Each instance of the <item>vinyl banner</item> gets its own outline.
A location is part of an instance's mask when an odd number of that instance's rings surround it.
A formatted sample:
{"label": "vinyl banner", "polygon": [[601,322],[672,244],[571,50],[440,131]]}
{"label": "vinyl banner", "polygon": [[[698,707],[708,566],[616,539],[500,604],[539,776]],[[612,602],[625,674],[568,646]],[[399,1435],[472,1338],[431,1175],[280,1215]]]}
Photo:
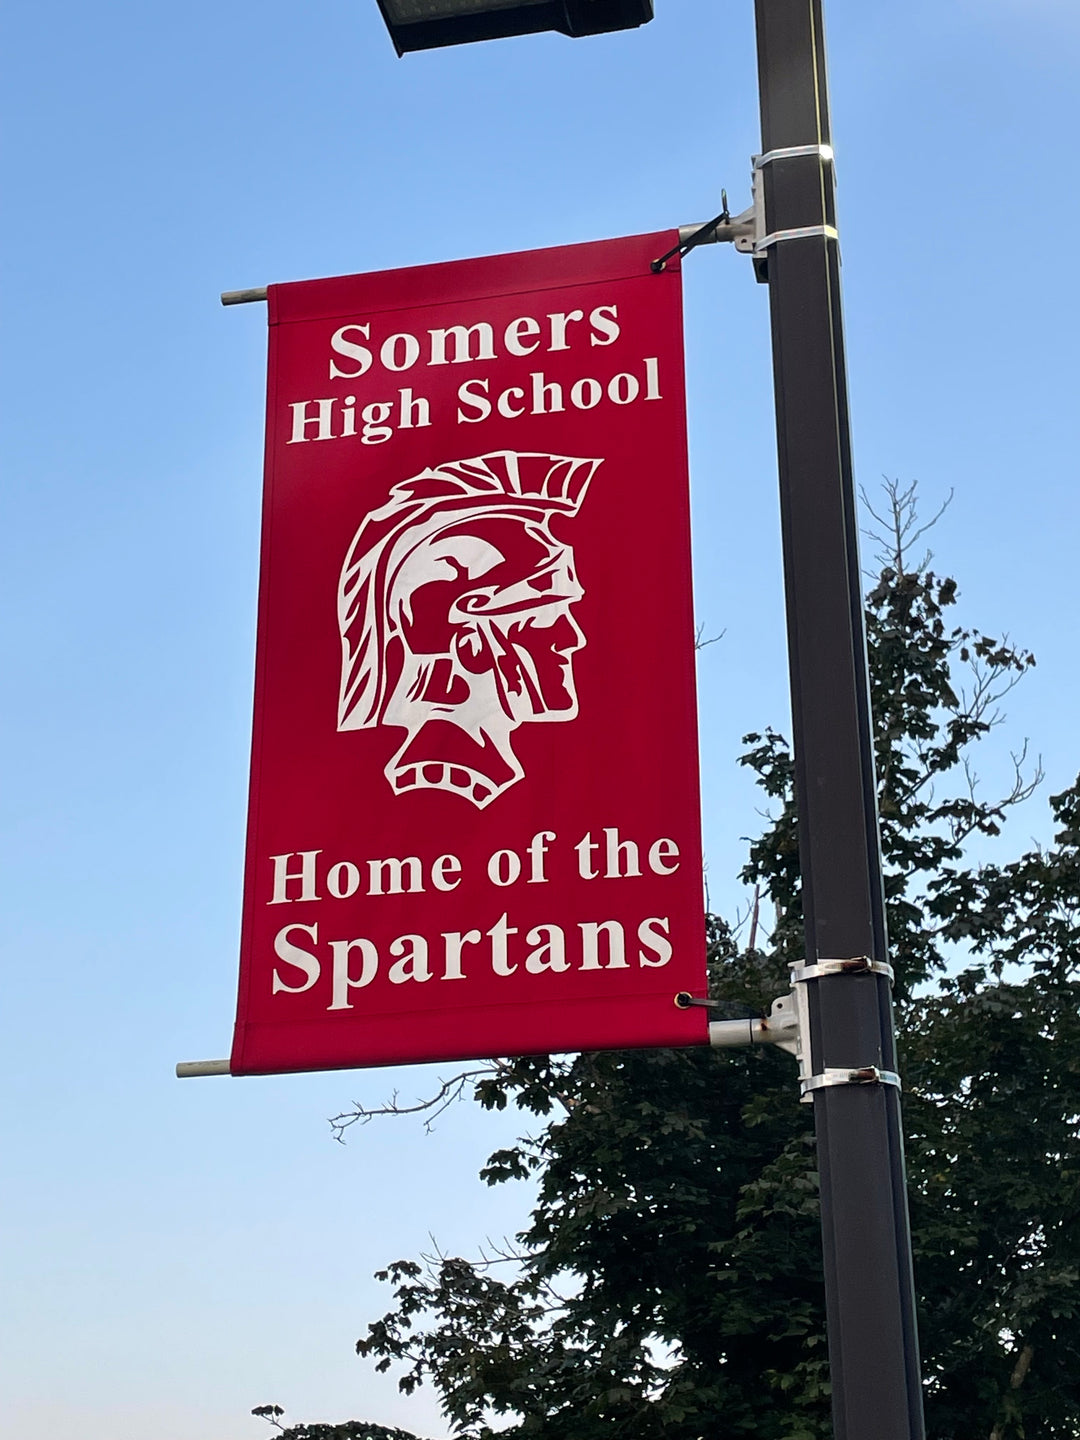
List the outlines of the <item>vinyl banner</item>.
{"label": "vinyl banner", "polygon": [[704,992],[703,892],[698,787],[679,262],[654,275],[649,264],[678,238],[665,234],[270,287],[267,439],[253,744],[238,1015],[230,1068],[243,1074],[605,1048],[705,1043],[706,1012],[675,1007],[676,991]]}

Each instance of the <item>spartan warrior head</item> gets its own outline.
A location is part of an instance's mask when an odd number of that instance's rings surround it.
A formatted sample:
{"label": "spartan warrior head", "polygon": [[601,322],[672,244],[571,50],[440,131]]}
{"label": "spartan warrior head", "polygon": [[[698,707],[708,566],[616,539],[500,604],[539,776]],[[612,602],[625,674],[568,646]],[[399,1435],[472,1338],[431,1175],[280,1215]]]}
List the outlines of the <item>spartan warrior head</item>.
{"label": "spartan warrior head", "polygon": [[337,727],[341,731],[392,725],[407,734],[384,771],[395,793],[435,788],[460,794],[482,809],[525,774],[511,746],[511,733],[522,723],[566,721],[578,715],[572,655],[586,643],[571,610],[584,593],[575,573],[573,550],[551,527],[576,515],[599,461],[504,451],[434,467],[391,487],[389,502],[363,519],[345,558],[337,596],[343,664]]}

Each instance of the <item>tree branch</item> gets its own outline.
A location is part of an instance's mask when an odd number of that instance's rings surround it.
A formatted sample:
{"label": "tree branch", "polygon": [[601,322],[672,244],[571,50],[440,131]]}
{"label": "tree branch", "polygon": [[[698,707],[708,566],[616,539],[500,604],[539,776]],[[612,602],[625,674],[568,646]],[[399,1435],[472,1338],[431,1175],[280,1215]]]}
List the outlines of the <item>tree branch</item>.
{"label": "tree branch", "polygon": [[865,510],[884,530],[884,534],[869,529],[865,532],[869,538],[883,548],[876,558],[881,566],[891,566],[898,575],[916,574],[926,569],[933,557],[928,549],[915,567],[909,567],[907,559],[908,553],[918,540],[934,526],[952,503],[954,492],[951,488],[948,496],[933,516],[922,525],[918,525],[918,481],[913,481],[903,488],[898,480],[883,477],[883,486],[888,502],[888,515],[880,515],[871,504],[864,488],[860,487],[860,500]]}
{"label": "tree branch", "polygon": [[[1010,1377],[1010,1389],[1017,1390],[1023,1382],[1028,1373],[1033,1359],[1034,1349],[1033,1344],[1027,1343],[1021,1349],[1017,1360]],[[999,1421],[994,1427],[990,1436],[990,1440],[1004,1440],[1004,1421]]]}
{"label": "tree branch", "polygon": [[383,1105],[369,1107],[355,1101],[353,1110],[341,1113],[329,1120],[335,1139],[344,1144],[344,1132],[356,1123],[366,1124],[376,1117],[389,1115],[398,1116],[427,1113],[424,1130],[430,1133],[436,1120],[453,1104],[462,1097],[466,1089],[480,1077],[497,1073],[506,1067],[504,1062],[492,1060],[473,1069],[462,1071],[446,1080],[441,1081],[437,1090],[433,1095],[409,1105],[399,1104],[397,1092]]}

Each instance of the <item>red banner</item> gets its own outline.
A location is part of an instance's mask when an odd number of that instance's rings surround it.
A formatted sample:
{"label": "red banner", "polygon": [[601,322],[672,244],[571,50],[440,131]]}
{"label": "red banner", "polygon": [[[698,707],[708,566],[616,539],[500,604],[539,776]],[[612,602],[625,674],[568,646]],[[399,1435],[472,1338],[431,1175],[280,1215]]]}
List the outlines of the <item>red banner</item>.
{"label": "red banner", "polygon": [[261,586],[239,1002],[231,1071],[244,1074],[573,1050],[704,1043],[706,1013],[674,1006],[677,991],[704,991],[703,883],[698,792],[680,270],[650,273],[650,261],[677,240],[664,234],[272,287]]}

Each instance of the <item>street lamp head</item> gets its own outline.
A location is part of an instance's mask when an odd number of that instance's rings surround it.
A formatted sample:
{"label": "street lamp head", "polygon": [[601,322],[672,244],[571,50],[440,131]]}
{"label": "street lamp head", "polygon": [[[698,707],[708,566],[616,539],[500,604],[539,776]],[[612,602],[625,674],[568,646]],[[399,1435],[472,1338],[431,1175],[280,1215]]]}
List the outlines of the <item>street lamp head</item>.
{"label": "street lamp head", "polygon": [[398,56],[413,51],[552,30],[575,38],[637,27],[653,19],[653,0],[377,0]]}

